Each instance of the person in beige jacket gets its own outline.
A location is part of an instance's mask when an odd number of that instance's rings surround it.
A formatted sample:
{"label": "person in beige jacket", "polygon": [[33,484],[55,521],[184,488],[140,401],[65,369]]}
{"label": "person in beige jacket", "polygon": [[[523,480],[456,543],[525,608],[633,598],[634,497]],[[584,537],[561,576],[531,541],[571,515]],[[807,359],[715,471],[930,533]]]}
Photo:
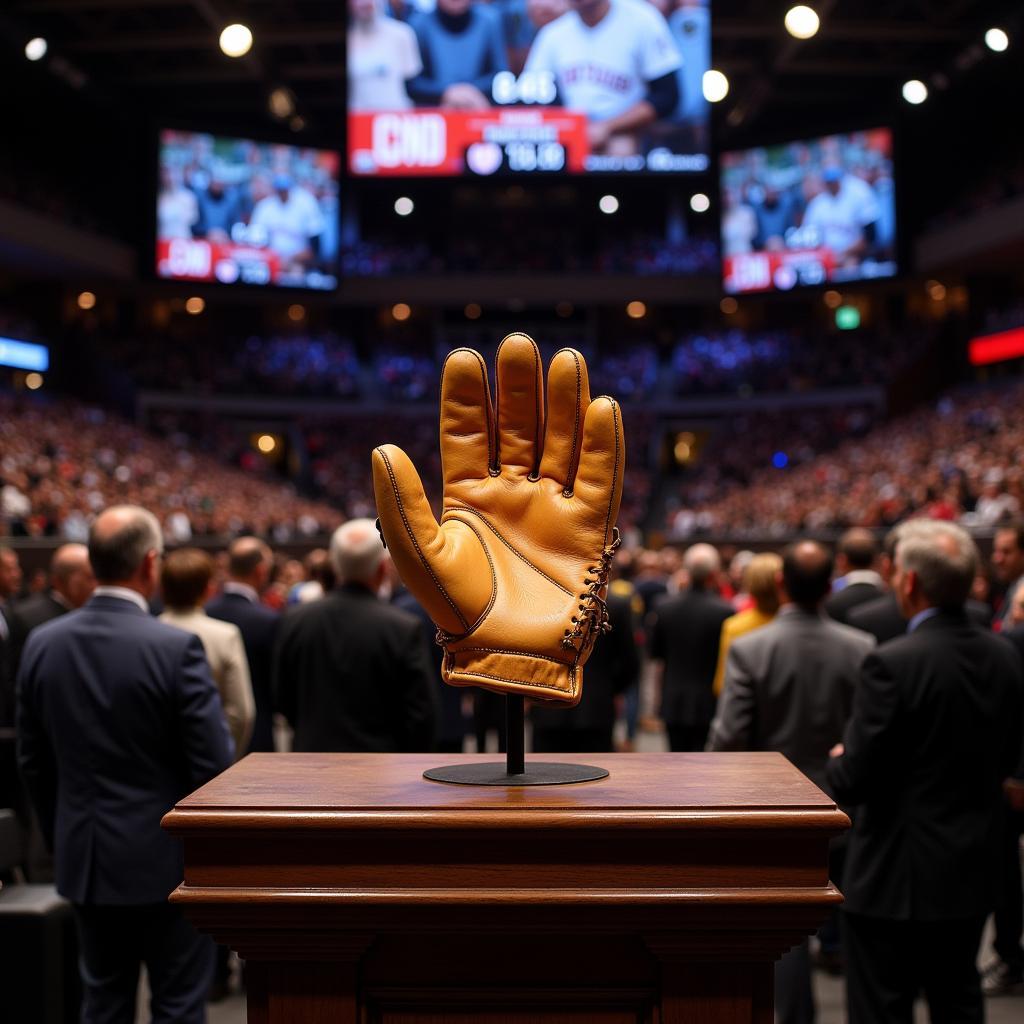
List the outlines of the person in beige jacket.
{"label": "person in beige jacket", "polygon": [[204,648],[211,672],[219,690],[226,720],[235,745],[236,760],[245,755],[252,732],[255,714],[255,705],[247,659],[240,630],[236,625],[207,617],[202,605],[210,596],[214,565],[210,556],[197,548],[174,550],[164,560],[161,577],[162,595],[166,610],[159,618],[163,621],[198,636]]}

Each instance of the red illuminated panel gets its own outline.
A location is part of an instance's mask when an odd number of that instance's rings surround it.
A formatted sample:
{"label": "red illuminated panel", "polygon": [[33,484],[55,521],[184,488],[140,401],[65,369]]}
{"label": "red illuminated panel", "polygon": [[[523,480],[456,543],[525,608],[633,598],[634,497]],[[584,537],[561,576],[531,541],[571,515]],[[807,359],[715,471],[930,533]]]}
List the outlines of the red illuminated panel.
{"label": "red illuminated panel", "polygon": [[969,341],[969,360],[972,365],[979,366],[1000,362],[1024,356],[1024,328],[1016,329],[978,337]]}

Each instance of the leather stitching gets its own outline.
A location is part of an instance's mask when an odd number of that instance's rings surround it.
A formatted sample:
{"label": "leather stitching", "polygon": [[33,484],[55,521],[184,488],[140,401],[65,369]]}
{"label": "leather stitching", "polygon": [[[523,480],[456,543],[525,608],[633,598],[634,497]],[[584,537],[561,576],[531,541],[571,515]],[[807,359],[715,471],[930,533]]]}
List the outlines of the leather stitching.
{"label": "leather stitching", "polygon": [[[560,694],[566,692],[549,683],[540,683],[465,670],[456,669],[449,673],[453,676],[460,676],[470,678],[481,678],[534,688],[550,690]],[[569,673],[571,688],[568,692],[573,697],[576,693],[576,684],[575,671],[570,668]]]}
{"label": "leather stitching", "polygon": [[561,666],[567,668],[572,668],[575,663],[575,659],[572,663],[563,661],[552,657],[536,653],[503,649],[488,648],[466,647],[454,652],[454,654],[471,653],[492,653],[509,655],[527,658],[535,660],[544,660]]}
{"label": "leather stitching", "polygon": [[471,529],[477,537],[486,556],[491,570],[492,586],[491,596],[487,605],[474,624],[467,629],[464,633],[458,636],[449,636],[446,641],[446,646],[464,640],[477,630],[483,623],[491,611],[496,600],[497,592],[497,582],[495,566],[490,552],[481,533],[471,524],[456,520]]}
{"label": "leather stitching", "polygon": [[468,629],[469,625],[451,597],[443,586],[424,556],[407,517],[400,495],[395,474],[388,458],[381,448],[376,448],[377,452],[383,460],[391,482],[396,503],[408,535],[423,567],[428,573],[464,628]]}
{"label": "leather stitching", "polygon": [[567,595],[573,596],[573,591],[563,586],[530,561],[509,542],[489,521],[485,516],[476,510],[465,506],[451,506],[446,509],[442,518],[442,523],[449,513],[458,511],[477,516],[511,552],[528,566],[561,591]]}

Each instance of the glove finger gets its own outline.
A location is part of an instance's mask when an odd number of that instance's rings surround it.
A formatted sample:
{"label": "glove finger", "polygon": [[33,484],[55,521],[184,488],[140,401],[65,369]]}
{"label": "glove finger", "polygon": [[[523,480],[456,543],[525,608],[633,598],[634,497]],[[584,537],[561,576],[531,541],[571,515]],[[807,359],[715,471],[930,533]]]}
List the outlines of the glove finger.
{"label": "glove finger", "polygon": [[540,353],[534,341],[523,334],[514,333],[506,337],[499,346],[496,359],[498,422],[497,468],[509,467],[526,475],[535,475],[538,470],[543,433],[543,388]]}
{"label": "glove finger", "polygon": [[485,361],[479,353],[466,347],[451,352],[445,360],[441,381],[440,441],[442,470],[445,486],[464,480],[484,478],[495,461],[493,416]]}
{"label": "glove finger", "polygon": [[586,362],[577,350],[567,348],[557,352],[549,365],[547,383],[547,415],[540,475],[558,481],[567,493],[572,493],[582,444],[584,420],[590,401],[589,384]]}
{"label": "glove finger", "polygon": [[380,530],[403,582],[441,628],[452,634],[460,634],[468,629],[468,622],[446,587],[442,572],[437,571],[444,563],[445,538],[430,508],[418,473],[403,450],[393,445],[385,445],[374,449],[372,456],[373,479]]}
{"label": "glove finger", "polygon": [[604,543],[610,543],[612,529],[616,521],[621,497],[625,458],[625,444],[620,409],[616,400],[602,395],[591,403],[585,417],[583,445],[573,494],[597,512],[603,513]]}

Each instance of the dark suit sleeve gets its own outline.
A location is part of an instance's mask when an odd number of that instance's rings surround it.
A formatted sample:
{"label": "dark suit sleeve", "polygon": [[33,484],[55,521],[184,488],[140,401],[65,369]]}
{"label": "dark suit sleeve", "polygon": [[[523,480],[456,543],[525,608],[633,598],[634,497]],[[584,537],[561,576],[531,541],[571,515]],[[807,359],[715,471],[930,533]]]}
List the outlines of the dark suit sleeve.
{"label": "dark suit sleeve", "polygon": [[183,753],[190,781],[196,787],[202,785],[227,768],[233,760],[234,748],[226,722],[218,691],[210,673],[203,646],[197,635],[190,635],[185,647],[179,672],[179,711]]}
{"label": "dark suit sleeve", "polygon": [[612,629],[606,638],[611,647],[612,671],[611,676],[614,695],[622,693],[638,681],[641,667],[640,654],[636,637],[636,629],[631,600],[624,598],[619,598],[609,602],[609,610]]}
{"label": "dark suit sleeve", "polygon": [[435,724],[436,718],[434,676],[422,628],[419,622],[411,622],[403,639],[402,662],[399,671],[403,703],[400,720],[401,730],[399,738],[400,750],[407,752],[431,751],[435,740]]}
{"label": "dark suit sleeve", "polygon": [[731,644],[727,656],[723,688],[717,712],[710,729],[706,749],[710,751],[737,751],[750,750],[754,727],[756,711],[753,671],[743,651],[743,645]]}
{"label": "dark suit sleeve", "polygon": [[663,617],[655,610],[650,613],[650,635],[648,643],[649,654],[652,659],[663,660],[666,656],[665,629]]}
{"label": "dark suit sleeve", "polygon": [[836,798],[840,803],[857,804],[864,802],[877,788],[886,784],[894,754],[898,747],[897,729],[901,708],[900,692],[897,682],[885,661],[873,652],[864,660],[859,685],[855,694],[852,714],[844,739],[845,754],[838,758],[831,758],[826,767],[827,777]]}
{"label": "dark suit sleeve", "polygon": [[16,731],[17,757],[20,773],[39,821],[48,849],[53,849],[57,794],[57,766],[53,750],[36,706],[34,681],[31,674],[32,646],[28,646],[17,682]]}
{"label": "dark suit sleeve", "polygon": [[284,716],[292,726],[295,722],[297,693],[292,668],[290,664],[289,643],[293,630],[287,614],[278,622],[272,655],[271,685],[275,710]]}

